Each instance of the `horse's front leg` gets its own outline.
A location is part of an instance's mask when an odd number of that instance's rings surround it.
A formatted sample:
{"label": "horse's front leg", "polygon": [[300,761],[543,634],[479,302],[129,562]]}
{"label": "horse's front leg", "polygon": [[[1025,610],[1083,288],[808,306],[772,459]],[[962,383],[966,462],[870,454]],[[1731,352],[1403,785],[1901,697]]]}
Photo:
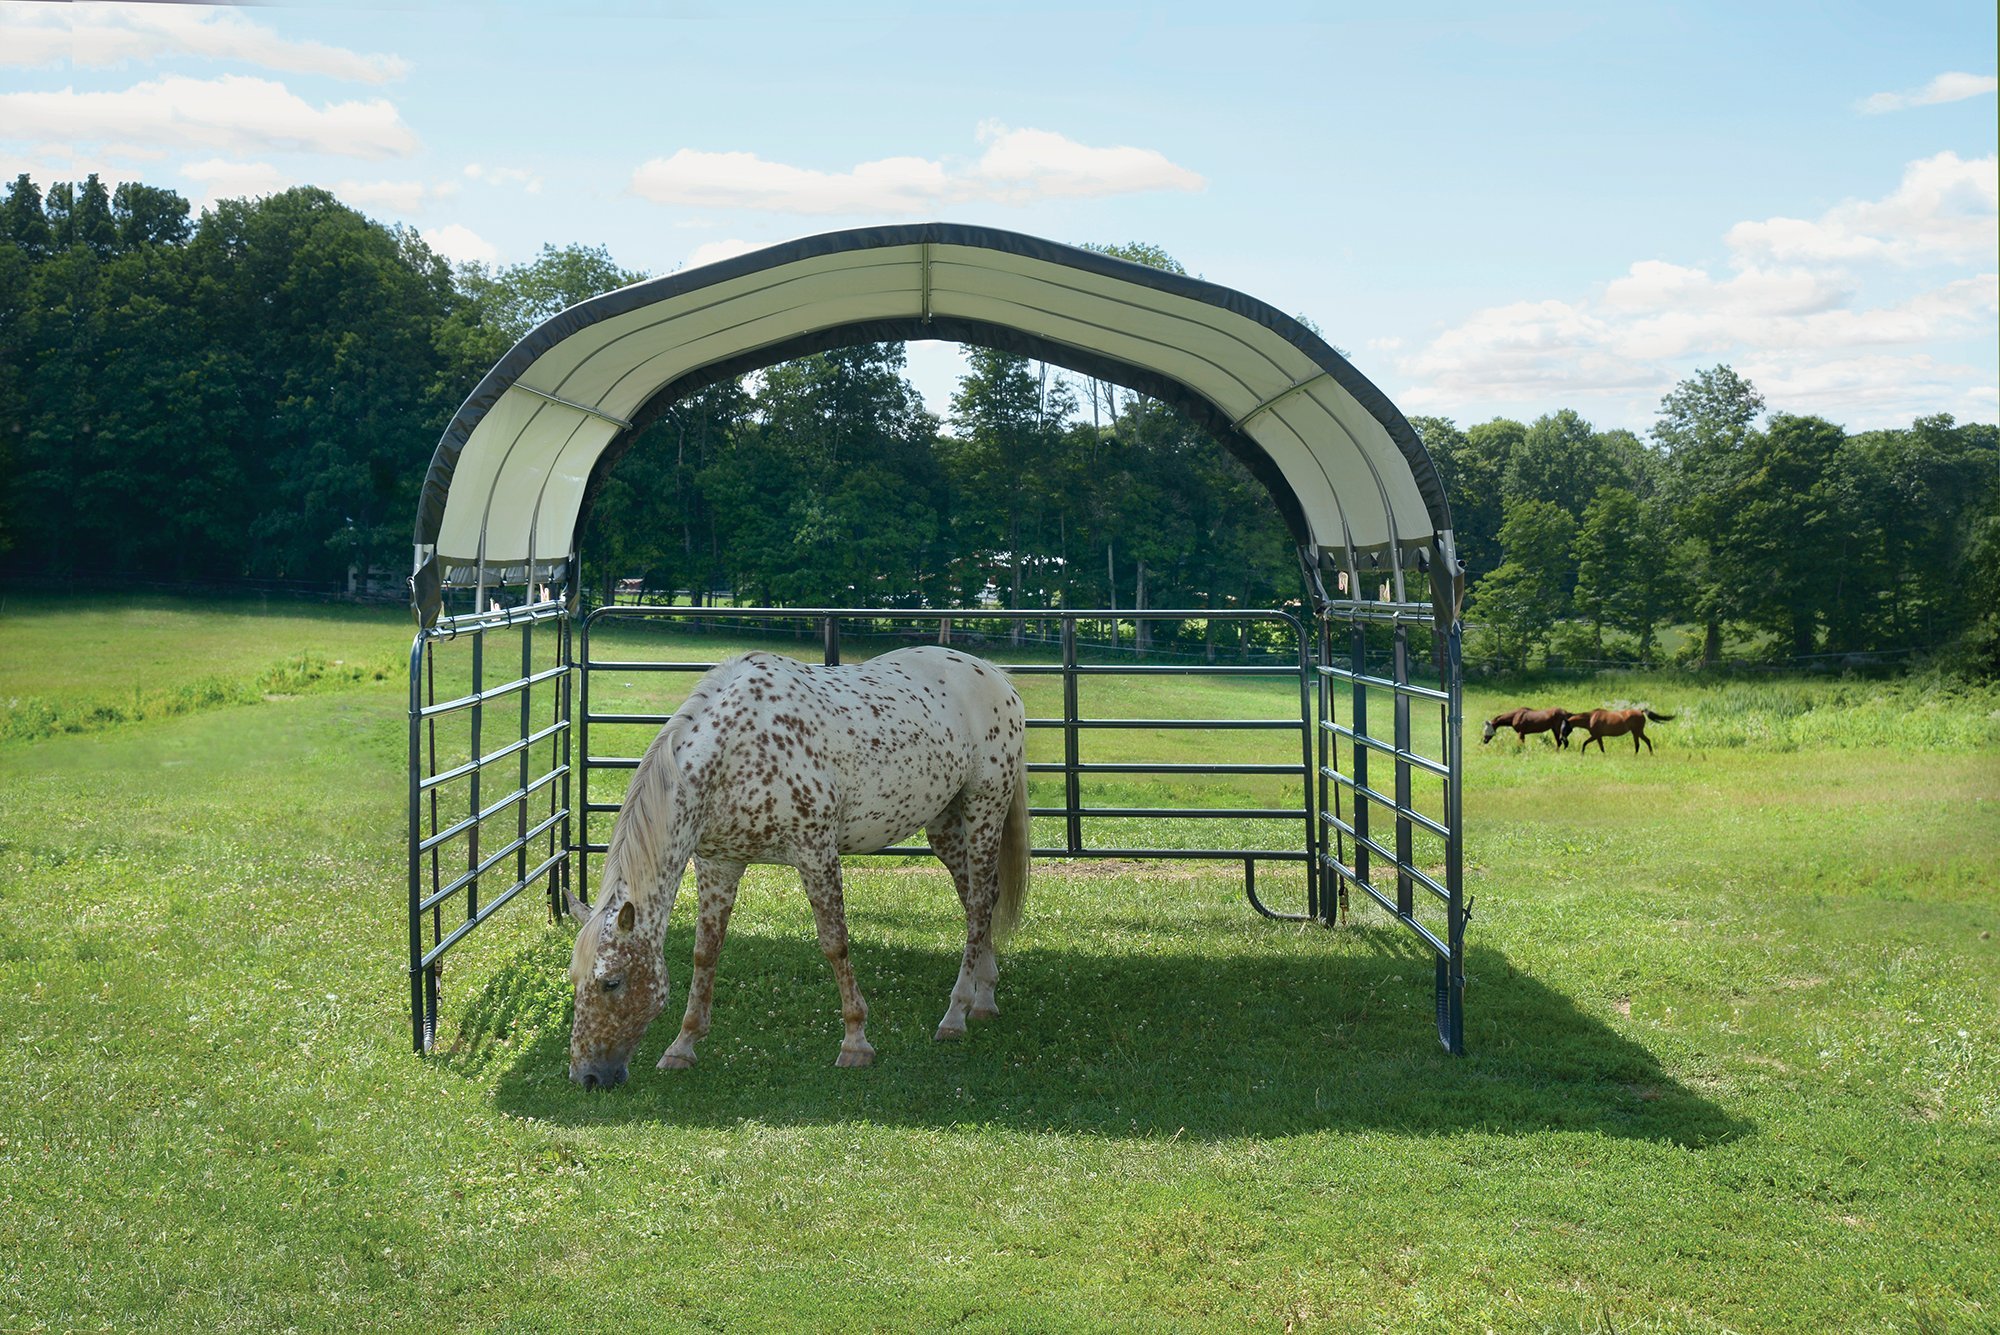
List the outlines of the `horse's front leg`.
{"label": "horse's front leg", "polygon": [[744,863],[703,859],[695,858],[699,902],[699,914],[686,1009],[679,1034],[658,1062],[659,1069],[686,1069],[696,1062],[695,1044],[709,1032],[715,969],[744,869]]}
{"label": "horse's front leg", "polygon": [[875,1053],[864,1034],[868,1009],[856,982],[849,957],[842,882],[838,854],[830,848],[825,853],[800,860],[801,880],[814,912],[820,948],[833,969],[840,996],[845,1032],[836,1063],[840,1068],[872,1065]]}

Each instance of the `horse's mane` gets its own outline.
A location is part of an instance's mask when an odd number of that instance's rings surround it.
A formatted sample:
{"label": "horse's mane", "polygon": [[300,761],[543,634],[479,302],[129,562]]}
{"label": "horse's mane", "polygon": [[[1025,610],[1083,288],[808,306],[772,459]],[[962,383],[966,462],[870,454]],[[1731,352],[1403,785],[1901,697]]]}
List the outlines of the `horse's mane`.
{"label": "horse's mane", "polygon": [[602,883],[607,889],[623,881],[628,899],[637,908],[644,908],[660,875],[675,811],[676,789],[680,786],[674,755],[686,715],[685,705],[647,748],[616,821],[603,864]]}

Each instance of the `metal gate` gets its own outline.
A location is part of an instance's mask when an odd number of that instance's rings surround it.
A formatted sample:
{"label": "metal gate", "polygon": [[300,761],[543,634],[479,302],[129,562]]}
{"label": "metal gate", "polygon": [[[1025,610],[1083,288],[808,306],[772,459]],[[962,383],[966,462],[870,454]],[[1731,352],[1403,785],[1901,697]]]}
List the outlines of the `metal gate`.
{"label": "metal gate", "polygon": [[[1349,887],[1357,888],[1416,936],[1435,956],[1435,1002],[1439,1040],[1452,1054],[1464,1054],[1464,930],[1472,904],[1463,891],[1462,835],[1463,779],[1461,623],[1455,618],[1427,659],[1434,669],[1431,683],[1413,679],[1412,631],[1435,637],[1435,619],[1429,604],[1337,599],[1327,603],[1319,622],[1318,679],[1320,840],[1317,857],[1334,902],[1323,915],[1330,925],[1346,912]],[[1418,704],[1435,713],[1436,729],[1419,738],[1412,710]],[[1392,791],[1384,794],[1371,777],[1371,755],[1389,767]],[[1377,721],[1384,706],[1390,711],[1390,738],[1381,737]],[[1393,827],[1384,833],[1371,817],[1377,813]],[[1376,884],[1377,860],[1384,885]]]}
{"label": "metal gate", "polygon": [[[1061,775],[1061,803],[1030,806],[1042,833],[1059,820],[1060,838],[1038,840],[1035,857],[1203,860],[1241,863],[1246,901],[1267,918],[1340,923],[1357,887],[1435,955],[1438,1034],[1446,1049],[1462,1054],[1465,899],[1462,893],[1459,633],[1455,621],[1431,656],[1433,682],[1412,677],[1411,633],[1431,634],[1432,609],[1420,603],[1326,601],[1311,627],[1287,612],[1224,611],[764,609],[606,606],[578,619],[561,600],[440,620],[412,645],[409,728],[409,966],[413,1047],[426,1052],[435,1039],[443,958],[499,909],[539,882],[556,916],[565,887],[587,896],[591,859],[604,851],[624,787],[611,776],[635,769],[646,740],[671,717],[672,687],[639,688],[638,680],[694,679],[713,662],[603,653],[606,637],[651,626],[811,636],[822,662],[841,663],[844,642],[876,651],[914,640],[950,642],[1001,662],[1036,697],[1033,678],[1056,678],[1059,700],[1047,713],[1031,707],[1028,729],[1060,740],[1060,758],[1029,761],[1030,775]],[[1248,717],[1130,716],[1085,708],[1086,683],[1164,678],[1256,678],[1277,684],[1285,703]],[[1170,651],[1142,656],[1123,644],[1124,627],[1189,619],[1262,630],[1277,646],[1259,662],[1170,662]],[[1265,791],[1263,804],[1142,806],[1088,800],[1086,788],[1117,776],[1152,776],[1188,783],[1235,776]],[[1187,730],[1266,738],[1264,755],[1197,761],[1084,753]],[[1259,863],[1298,868],[1298,907],[1274,908],[1257,882]],[[1210,841],[1215,821],[1248,837],[1229,844]],[[1370,774],[1371,756],[1390,769],[1389,793]],[[923,846],[896,846],[877,855],[927,854]],[[1413,705],[1437,720],[1418,728]]]}
{"label": "metal gate", "polygon": [[[621,622],[707,627],[758,625],[766,635],[789,626],[809,631],[827,665],[841,663],[844,643],[865,635],[877,651],[897,647],[896,639],[951,643],[1000,662],[1013,678],[1060,677],[1060,713],[1027,718],[1028,730],[1061,733],[1061,759],[1028,762],[1028,773],[1063,776],[1063,804],[1031,806],[1030,816],[1061,819],[1062,841],[1038,843],[1030,852],[1038,857],[1225,860],[1242,862],[1247,901],[1265,916],[1303,919],[1313,912],[1284,913],[1268,908],[1257,893],[1258,862],[1298,864],[1309,888],[1317,878],[1311,855],[1313,825],[1310,632],[1285,612],[921,611],[838,609],[722,609],[611,605],[584,617],[577,665],[580,683],[578,805],[585,818],[616,814],[620,802],[591,798],[594,772],[636,769],[644,742],[672,716],[667,712],[606,711],[594,704],[602,689],[594,684],[603,674],[702,673],[714,662],[601,659],[593,648],[607,626]],[[1080,703],[1084,681],[1160,677],[1262,678],[1292,683],[1296,689],[1284,718],[1170,718],[1087,716]],[[1083,661],[1094,644],[1079,629],[1189,619],[1276,628],[1283,640],[1282,660],[1255,664],[1167,663],[1156,661]],[[1113,775],[1200,776],[1275,776],[1297,781],[1299,797],[1293,805],[1147,807],[1094,804],[1085,801],[1084,781]],[[1293,758],[1196,763],[1142,758],[1084,759],[1084,737],[1114,730],[1129,734],[1189,730],[1288,734]],[[1297,839],[1294,846],[1188,844],[1170,847],[1089,839],[1087,829],[1113,821],[1220,821],[1288,822]],[[995,639],[991,627],[1011,624],[1057,631],[1028,637],[1029,650],[1044,650],[1039,659],[1007,652],[1011,637]],[[606,747],[599,739],[608,725],[637,725],[649,730],[629,748]],[[609,846],[606,837],[580,840],[580,874],[587,885],[589,858]],[[928,847],[904,845],[861,856],[928,854]],[[987,628],[967,635],[968,621]]]}
{"label": "metal gate", "polygon": [[428,1052],[436,1035],[440,979],[446,954],[538,880],[546,885],[551,912],[558,905],[572,865],[570,717],[573,673],[569,611],[561,600],[443,619],[417,636],[411,651],[408,732],[408,938],[411,1029],[415,1051]]}

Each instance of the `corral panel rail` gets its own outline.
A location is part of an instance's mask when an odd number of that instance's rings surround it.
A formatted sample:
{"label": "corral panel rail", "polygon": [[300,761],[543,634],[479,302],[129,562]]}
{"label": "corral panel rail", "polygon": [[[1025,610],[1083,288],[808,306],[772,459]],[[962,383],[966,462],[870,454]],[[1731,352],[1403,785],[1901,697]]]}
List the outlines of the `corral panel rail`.
{"label": "corral panel rail", "polygon": [[[733,652],[759,646],[834,664],[916,642],[948,643],[999,662],[1015,680],[1029,708],[1030,782],[1046,799],[1050,776],[1060,776],[1061,800],[1032,802],[1037,857],[1226,860],[1243,864],[1245,897],[1261,914],[1295,920],[1317,918],[1310,632],[1285,611],[1070,611],[717,608],[612,605],[590,612],[579,629],[578,806],[583,828],[578,883],[587,887],[589,859],[608,848],[609,830],[592,819],[616,815],[625,790],[604,772],[635,769],[650,735],[668,721],[685,688],[640,686],[639,679],[660,674],[697,676],[721,661],[631,657],[646,628],[698,632]],[[1108,699],[1120,687],[1162,679],[1246,679],[1274,685],[1258,716],[1135,715]],[[1144,624],[1189,621],[1232,628],[1242,645],[1237,662],[1135,647]],[[1262,734],[1266,746],[1244,745],[1222,758],[1179,759],[1189,748],[1168,744],[1148,751],[1142,739],[1203,732],[1233,737]],[[1259,863],[1296,865],[1303,894],[1301,912],[1282,912],[1267,905],[1256,882]],[[1172,807],[1109,799],[1135,779],[1148,779],[1190,799]],[[1256,839],[1227,843],[1185,834],[1191,822],[1221,822]],[[1200,801],[1217,779],[1231,779],[1235,802]],[[898,844],[865,856],[927,855],[928,847]],[[1128,690],[1125,698],[1143,708],[1155,692]],[[1085,696],[1106,694],[1103,708],[1087,708]],[[631,632],[615,649],[605,646],[622,629]]]}

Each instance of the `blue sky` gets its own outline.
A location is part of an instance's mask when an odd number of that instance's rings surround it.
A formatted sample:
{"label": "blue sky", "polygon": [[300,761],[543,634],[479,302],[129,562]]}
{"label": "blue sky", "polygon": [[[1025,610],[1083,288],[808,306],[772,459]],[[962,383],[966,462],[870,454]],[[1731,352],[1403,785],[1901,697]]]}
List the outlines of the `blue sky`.
{"label": "blue sky", "polygon": [[[1675,379],[1725,360],[1755,380],[1775,409],[1819,413],[1859,430],[1938,410],[1988,422],[2000,415],[1999,225],[1993,4],[1557,4],[1496,13],[1496,6],[1068,5],[445,4],[257,6],[0,3],[0,166],[46,183],[91,172],[171,186],[200,201],[314,182],[384,220],[412,224],[449,255],[502,263],[530,258],[543,242],[605,244],[623,265],[655,273],[797,235],[873,222],[945,217],[1074,241],[1151,241],[1200,274],[1310,317],[1407,411],[1474,421],[1574,407],[1600,425],[1644,429]],[[916,345],[911,370],[935,409],[946,406],[957,360],[948,348]]]}

